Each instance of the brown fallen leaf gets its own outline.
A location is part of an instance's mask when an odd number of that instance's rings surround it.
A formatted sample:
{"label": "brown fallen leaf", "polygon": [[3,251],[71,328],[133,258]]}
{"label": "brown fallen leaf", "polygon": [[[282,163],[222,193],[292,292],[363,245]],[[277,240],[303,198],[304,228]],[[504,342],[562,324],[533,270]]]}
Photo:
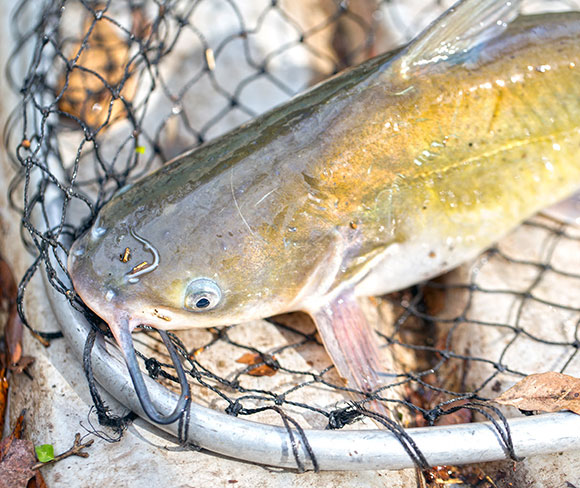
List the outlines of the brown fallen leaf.
{"label": "brown fallen leaf", "polygon": [[35,477],[30,480],[27,486],[27,488],[48,488],[48,487],[40,471],[36,469]]}
{"label": "brown fallen leaf", "polygon": [[12,272],[6,261],[0,257],[0,301],[8,314],[5,326],[5,342],[7,350],[8,366],[13,365],[18,363],[22,356],[22,340],[23,326],[17,311],[17,286]]}
{"label": "brown fallen leaf", "polygon": [[10,448],[12,442],[16,439],[20,439],[24,428],[24,417],[25,411],[24,409],[18,418],[15,426],[12,433],[7,437],[0,442],[0,462],[2,462],[7,453]]}
{"label": "brown fallen leaf", "polygon": [[23,329],[23,325],[17,312],[16,304],[10,306],[8,316],[5,326],[5,339],[9,366],[12,370],[12,366],[19,364],[23,358],[22,339]]}
{"label": "brown fallen leaf", "polygon": [[[16,439],[11,440],[9,446],[0,462],[0,488],[26,488],[30,479],[34,477],[36,473],[30,468],[36,463],[36,458],[33,444],[30,440]],[[9,437],[2,441],[3,444],[11,438]]]}
{"label": "brown fallen leaf", "polygon": [[[486,488],[498,488],[498,485],[478,466],[472,464],[467,466],[436,466],[423,471],[422,473],[425,481],[425,488],[471,487]],[[510,482],[509,486],[512,486]]]}
{"label": "brown fallen leaf", "polygon": [[[424,301],[430,315],[434,317],[439,316],[446,306],[446,300],[449,299],[448,295],[443,287],[438,288],[434,286],[426,286],[423,291],[424,295]],[[433,280],[434,283],[441,283],[442,279],[441,278]]]}
{"label": "brown fallen leaf", "polygon": [[18,418],[12,433],[0,442],[0,488],[24,488],[33,487],[40,488],[47,487],[40,472],[35,469],[36,460],[36,456],[33,443],[28,440],[21,439],[24,427],[24,410]]}
{"label": "brown fallen leaf", "polygon": [[423,475],[428,483],[439,484],[443,484],[452,480],[457,480],[459,477],[459,468],[452,466],[446,466],[434,466],[427,469],[423,471]]}
{"label": "brown fallen leaf", "polygon": [[[25,419],[26,409],[23,409],[17,420],[12,432],[11,436],[18,439],[22,438],[25,426]],[[0,453],[0,458],[1,460],[2,456]],[[1,448],[0,452],[2,452]]]}
{"label": "brown fallen leaf", "polygon": [[[4,310],[7,310],[7,317],[4,329],[4,349],[2,363],[2,368],[6,368],[15,373],[21,373],[34,362],[34,358],[27,356],[23,356],[22,342],[23,326],[17,311],[17,285],[10,267],[5,260],[0,257],[0,302]],[[0,391],[0,412],[1,410],[1,393]],[[0,390],[4,387],[0,383]],[[2,382],[2,377],[0,377],[0,382]]]}
{"label": "brown fallen leaf", "polygon": [[34,363],[35,359],[34,357],[30,356],[21,356],[20,360],[16,363],[13,364],[9,366],[10,371],[16,374],[20,374],[24,372],[28,367]]}
{"label": "brown fallen leaf", "polygon": [[[406,385],[406,399],[419,408],[425,410],[430,410],[438,406],[444,414],[438,417],[435,421],[434,425],[451,425],[469,423],[473,421],[473,412],[466,408],[454,409],[468,403],[468,399],[456,399],[451,403],[446,402],[451,399],[443,390],[448,389],[457,391],[453,381],[456,378],[442,377],[430,373],[422,378],[422,384]],[[413,427],[426,427],[429,423],[423,414],[419,410],[413,414]],[[455,375],[453,369],[449,367],[449,373]]]}
{"label": "brown fallen leaf", "polygon": [[[460,409],[445,415],[440,416],[434,424],[440,426],[445,425],[451,425],[464,424],[469,423],[473,421],[473,411],[466,408],[462,408]],[[458,400],[456,402],[442,406],[442,411],[446,412],[452,409],[460,406],[470,402],[467,400]]]}
{"label": "brown fallen leaf", "polygon": [[80,433],[76,433],[73,446],[63,453],[43,462],[38,462],[33,442],[21,439],[24,428],[24,420],[25,410],[23,410],[17,421],[12,433],[0,442],[0,488],[47,488],[45,481],[39,469],[44,466],[55,463],[72,456],[87,458],[89,454],[83,451],[94,443],[93,438],[83,443]]}
{"label": "brown fallen leaf", "polygon": [[580,379],[568,375],[555,372],[547,372],[527,376],[494,400],[498,404],[512,406],[521,410],[533,411],[554,412],[565,410],[570,410],[580,415]]}
{"label": "brown fallen leaf", "polygon": [[[131,10],[132,24],[131,33],[138,39],[145,40],[151,37],[155,33],[154,31],[152,22],[148,18],[145,8],[141,5],[135,5]],[[162,18],[164,10],[164,6],[159,6],[159,14]]]}
{"label": "brown fallen leaf", "polygon": [[4,430],[4,422],[7,402],[8,394],[8,390],[9,384],[8,379],[6,376],[6,369],[2,368],[0,371],[0,440],[2,437],[2,433]]}
{"label": "brown fallen leaf", "polygon": [[[249,375],[254,376],[272,376],[277,373],[277,369],[267,364],[262,364],[259,366],[254,367],[256,368],[251,368],[248,372]],[[264,362],[264,360],[260,354],[256,354],[248,352],[244,354],[236,360],[236,362],[249,365],[250,366],[256,365]],[[272,360],[276,360],[274,356],[271,356]]]}
{"label": "brown fallen leaf", "polygon": [[0,257],[0,290],[2,294],[2,297],[13,297],[15,300],[17,293],[17,286],[12,272],[9,266],[5,260]]}
{"label": "brown fallen leaf", "polygon": [[[58,94],[64,90],[59,101],[59,110],[82,120],[90,127],[97,128],[126,116],[125,107],[121,97],[130,102],[136,94],[136,80],[132,72],[132,66],[128,66],[130,59],[130,46],[129,35],[106,18],[107,13],[96,21],[94,15],[87,14],[83,26],[82,37],[69,53],[69,61],[74,64],[71,71],[64,70],[58,85]],[[143,25],[136,28],[141,35],[148,31]],[[84,43],[86,32],[91,32]],[[118,96],[113,97],[113,91],[118,91]],[[145,22],[140,17],[134,21]],[[95,10],[103,8],[99,5]]]}

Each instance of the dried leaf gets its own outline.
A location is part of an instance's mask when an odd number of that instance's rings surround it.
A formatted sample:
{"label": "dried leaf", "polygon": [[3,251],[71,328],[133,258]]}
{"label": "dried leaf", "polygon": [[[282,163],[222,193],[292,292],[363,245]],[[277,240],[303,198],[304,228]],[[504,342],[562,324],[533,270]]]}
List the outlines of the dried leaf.
{"label": "dried leaf", "polygon": [[464,408],[456,411],[450,414],[444,415],[438,418],[434,425],[440,426],[451,425],[465,424],[473,422],[473,411]]}
{"label": "dried leaf", "polygon": [[135,37],[139,39],[144,40],[150,37],[154,32],[153,26],[151,22],[148,18],[144,8],[140,6],[136,6],[132,11],[132,25],[131,32]]}
{"label": "dried leaf", "polygon": [[0,488],[26,488],[29,482],[36,474],[32,467],[36,462],[36,456],[34,451],[34,447],[31,441],[21,439],[24,426],[24,410],[17,420],[13,433],[0,442]]}
{"label": "dried leaf", "polygon": [[445,308],[447,296],[445,289],[443,287],[439,288],[432,286],[428,286],[423,289],[424,295],[424,301],[427,308],[429,314],[433,316],[438,316]]}
{"label": "dried leaf", "polygon": [[457,480],[459,477],[459,468],[452,466],[435,466],[423,471],[423,475],[425,476],[427,482],[432,483],[444,483],[450,480]]}
{"label": "dried leaf", "polygon": [[27,488],[48,488],[44,479],[40,471],[36,469],[35,477],[30,480],[28,485]]}
{"label": "dried leaf", "polygon": [[34,447],[31,441],[20,439],[11,439],[10,436],[2,441],[0,447],[4,452],[4,444],[9,444],[0,463],[0,488],[26,488],[29,480],[35,476],[35,471],[30,468],[36,463],[36,457],[34,451]]}
{"label": "dried leaf", "polygon": [[28,356],[22,356],[18,362],[14,364],[12,364],[9,368],[13,373],[20,374],[27,368],[32,364],[34,363],[35,359],[34,357]]}
{"label": "dried leaf", "polygon": [[6,370],[0,370],[0,440],[4,429],[4,423],[8,393],[9,382],[6,376]]}
{"label": "dried leaf", "polygon": [[15,299],[17,295],[17,286],[13,276],[13,274],[8,264],[4,259],[0,258],[0,291],[2,299],[11,298]]}
{"label": "dried leaf", "polygon": [[[264,363],[264,359],[260,354],[256,354],[248,352],[244,354],[235,361],[237,362],[251,366],[259,364],[261,365],[254,368],[252,368],[248,371],[248,374],[254,376],[272,376],[276,374],[277,370],[273,367],[267,364],[260,364]],[[275,361],[275,357],[271,356],[272,360]]]}
{"label": "dried leaf", "polygon": [[[84,22],[83,33],[91,32],[84,44],[84,38],[72,49],[69,55],[71,63],[80,52],[71,71],[65,70],[59,82],[58,93],[64,90],[59,102],[59,109],[82,120],[92,128],[98,128],[105,124],[125,117],[125,107],[121,97],[130,102],[136,93],[136,81],[131,72],[131,68],[127,68],[130,58],[130,46],[127,34],[104,17],[96,21],[93,15],[88,15]],[[119,97],[113,98],[113,92],[119,89]]]}
{"label": "dried leaf", "polygon": [[17,420],[13,430],[12,436],[15,438],[20,439],[22,436],[24,430],[25,424],[25,416],[26,410],[22,410],[22,411]]}
{"label": "dried leaf", "polygon": [[[436,466],[423,471],[423,475],[426,483],[426,488],[470,487],[487,488],[498,488],[500,485],[496,484],[493,479],[489,476],[477,465],[469,465],[460,467],[452,466]],[[508,486],[503,484],[500,486]],[[512,486],[511,482],[509,486]]]}
{"label": "dried leaf", "polygon": [[14,304],[10,306],[9,313],[5,328],[5,340],[7,349],[9,364],[12,365],[19,363],[22,358],[22,342],[23,326],[16,309],[16,305]]}
{"label": "dried leaf", "polygon": [[10,267],[4,259],[0,258],[0,300],[7,305],[8,313],[8,317],[5,326],[5,341],[7,349],[9,365],[18,363],[22,355],[22,339],[23,327],[18,314],[16,306],[17,294],[17,285]]}
{"label": "dried leaf", "polygon": [[24,426],[24,418],[25,410],[23,410],[21,414],[18,418],[15,426],[12,433],[7,437],[0,442],[0,463],[3,461],[9,450],[12,442],[17,439],[21,438]]}
{"label": "dried leaf", "polygon": [[534,374],[528,376],[496,398],[495,402],[505,405],[512,406],[522,410],[534,411],[555,412],[563,410],[570,410],[580,415],[580,379],[564,374],[553,372],[546,373]]}
{"label": "dried leaf", "polygon": [[[412,404],[424,410],[431,410],[438,406],[444,414],[437,418],[434,425],[450,425],[470,423],[473,417],[473,412],[465,408],[455,409],[469,402],[465,399],[457,399],[451,403],[446,403],[450,398],[442,391],[445,389],[454,389],[458,390],[461,386],[454,386],[455,372],[453,368],[449,371],[451,377],[439,378],[433,373],[426,375],[422,378],[422,385],[406,385],[406,397]],[[424,427],[429,425],[427,420],[420,410],[414,413],[413,426],[418,427]]]}

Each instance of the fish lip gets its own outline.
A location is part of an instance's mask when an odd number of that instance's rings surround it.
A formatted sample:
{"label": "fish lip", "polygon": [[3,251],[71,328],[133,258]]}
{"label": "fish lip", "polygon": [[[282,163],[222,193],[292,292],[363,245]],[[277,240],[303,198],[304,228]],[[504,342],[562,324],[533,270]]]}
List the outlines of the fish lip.
{"label": "fish lip", "polygon": [[109,283],[104,283],[95,273],[91,266],[87,247],[86,236],[84,236],[74,242],[69,251],[67,262],[67,269],[74,291],[83,304],[108,323],[111,319],[116,320],[114,309],[119,308],[119,288]]}

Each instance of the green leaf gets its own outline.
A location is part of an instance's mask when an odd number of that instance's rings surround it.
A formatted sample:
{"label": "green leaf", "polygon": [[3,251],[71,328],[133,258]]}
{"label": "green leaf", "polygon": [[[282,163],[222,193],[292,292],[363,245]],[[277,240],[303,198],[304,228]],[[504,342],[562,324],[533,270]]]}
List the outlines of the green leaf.
{"label": "green leaf", "polygon": [[35,446],[35,451],[39,462],[45,463],[54,459],[55,458],[54,453],[54,449],[53,445],[49,444],[42,444],[44,445]]}

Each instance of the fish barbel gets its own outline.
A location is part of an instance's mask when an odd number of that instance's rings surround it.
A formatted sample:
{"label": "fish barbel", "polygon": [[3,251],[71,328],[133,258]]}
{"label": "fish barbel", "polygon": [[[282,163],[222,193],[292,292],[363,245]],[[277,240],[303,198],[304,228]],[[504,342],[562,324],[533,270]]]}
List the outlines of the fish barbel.
{"label": "fish barbel", "polygon": [[134,369],[129,332],[140,323],[162,330],[228,325],[291,311],[305,311],[313,317],[327,350],[348,387],[369,392],[386,384],[376,339],[355,297],[386,294],[441,273],[475,256],[530,215],[580,189],[580,12],[518,17],[519,0],[463,0],[403,49],[378,57],[338,75],[229,134],[181,156],[150,175],[119,191],[101,210],[93,227],[73,244],[68,265],[75,289],[85,303],[108,323]]}

